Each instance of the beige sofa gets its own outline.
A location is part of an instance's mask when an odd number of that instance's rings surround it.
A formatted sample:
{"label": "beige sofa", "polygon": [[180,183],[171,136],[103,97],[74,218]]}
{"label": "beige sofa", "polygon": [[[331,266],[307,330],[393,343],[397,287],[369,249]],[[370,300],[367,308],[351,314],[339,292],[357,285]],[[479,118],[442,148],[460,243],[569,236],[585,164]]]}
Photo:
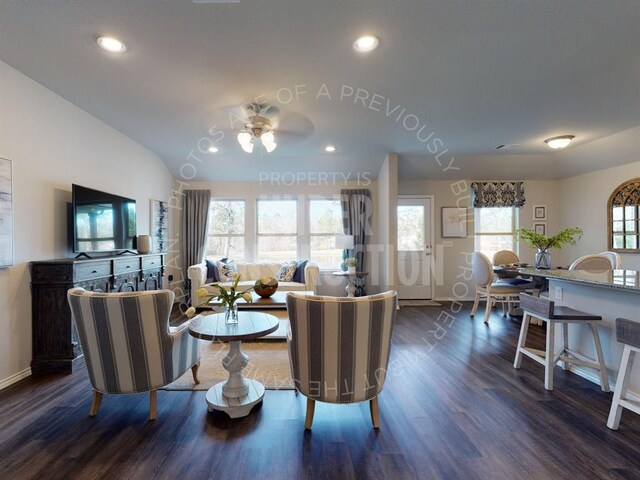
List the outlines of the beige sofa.
{"label": "beige sofa", "polygon": [[[237,263],[238,274],[242,277],[238,287],[244,289],[254,285],[256,280],[262,277],[276,277],[282,263]],[[222,285],[226,287],[231,285],[229,282],[225,283],[220,282],[207,284],[207,272],[206,264],[193,265],[188,268],[188,277],[191,282],[191,305],[198,308],[206,299],[198,298],[197,291],[202,287],[210,287],[214,285]],[[279,282],[278,291],[311,291],[316,292],[320,271],[316,263],[309,261],[306,265],[304,274],[305,283],[293,282]],[[208,288],[213,295],[218,289]]]}

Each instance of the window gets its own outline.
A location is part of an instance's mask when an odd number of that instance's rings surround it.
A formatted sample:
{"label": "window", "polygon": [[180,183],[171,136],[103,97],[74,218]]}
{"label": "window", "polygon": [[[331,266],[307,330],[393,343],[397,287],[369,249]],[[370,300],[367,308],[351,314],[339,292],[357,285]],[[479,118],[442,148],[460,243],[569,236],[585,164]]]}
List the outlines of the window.
{"label": "window", "polygon": [[245,261],[245,204],[244,200],[226,200],[212,199],[210,203],[209,214],[208,243],[206,257],[212,259],[218,260],[222,258],[229,258],[238,261]]}
{"label": "window", "polygon": [[261,262],[274,262],[298,259],[297,246],[297,200],[268,200],[258,200],[257,205],[257,260]]}
{"label": "window", "polygon": [[335,249],[335,236],[343,234],[342,208],[339,199],[311,199],[309,205],[310,259],[318,264],[320,268],[336,268],[342,263],[342,249]]}
{"label": "window", "polygon": [[492,259],[494,254],[501,250],[507,250],[516,251],[515,232],[517,228],[517,222],[518,210],[513,207],[497,207],[493,208],[478,208],[474,209],[475,223],[475,250],[483,253]]}
{"label": "window", "polygon": [[608,207],[609,213],[609,248],[612,250],[636,253],[640,248],[640,179],[633,179],[622,184],[613,192],[610,198]]}

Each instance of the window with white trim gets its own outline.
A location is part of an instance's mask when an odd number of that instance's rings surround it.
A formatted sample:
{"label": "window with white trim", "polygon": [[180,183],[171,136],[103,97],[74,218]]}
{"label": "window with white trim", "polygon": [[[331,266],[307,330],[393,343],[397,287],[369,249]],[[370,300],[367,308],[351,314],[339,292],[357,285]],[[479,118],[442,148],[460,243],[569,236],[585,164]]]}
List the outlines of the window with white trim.
{"label": "window with white trim", "polygon": [[474,208],[475,239],[475,250],[483,253],[492,259],[494,254],[501,250],[510,250],[516,252],[517,245],[515,240],[518,221],[518,209],[514,207],[494,207],[490,208]]}
{"label": "window with white trim", "polygon": [[280,262],[298,259],[298,248],[297,199],[258,199],[257,204],[257,250],[257,262]]}
{"label": "window with white trim", "polygon": [[321,269],[338,268],[342,261],[342,249],[335,249],[335,237],[343,233],[342,209],[340,200],[336,198],[326,198],[324,199],[313,199],[309,200],[310,259],[318,264]]}
{"label": "window with white trim", "polygon": [[246,261],[245,230],[245,200],[237,200],[211,199],[210,203],[209,212],[208,241],[206,257],[216,261],[222,258],[228,258],[237,261]]}

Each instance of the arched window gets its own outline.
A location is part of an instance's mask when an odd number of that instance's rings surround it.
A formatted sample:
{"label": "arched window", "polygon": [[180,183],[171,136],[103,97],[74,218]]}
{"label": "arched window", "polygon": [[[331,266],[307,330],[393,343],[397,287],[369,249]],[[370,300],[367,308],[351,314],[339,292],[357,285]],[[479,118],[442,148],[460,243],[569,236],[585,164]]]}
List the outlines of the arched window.
{"label": "arched window", "polygon": [[640,178],[635,178],[624,183],[617,187],[611,195],[608,204],[608,241],[610,250],[632,253],[640,253]]}

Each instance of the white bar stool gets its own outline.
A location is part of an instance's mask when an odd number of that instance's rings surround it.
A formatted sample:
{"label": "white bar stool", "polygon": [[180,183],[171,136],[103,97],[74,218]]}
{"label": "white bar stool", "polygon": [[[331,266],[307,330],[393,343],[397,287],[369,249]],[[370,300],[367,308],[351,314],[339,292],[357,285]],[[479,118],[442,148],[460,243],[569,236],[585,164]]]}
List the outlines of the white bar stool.
{"label": "white bar stool", "polygon": [[[553,302],[546,298],[537,298],[528,294],[520,294],[520,307],[524,313],[523,319],[514,362],[514,368],[520,369],[523,355],[528,356],[545,367],[545,389],[553,391],[553,369],[558,361],[562,361],[564,370],[568,370],[570,364],[585,366],[599,371],[601,389],[606,392],[610,391],[603,354],[596,323],[602,320],[602,317],[582,312],[563,306],[555,306]],[[568,323],[589,324],[594,339],[597,355],[597,360],[591,359],[568,348]],[[525,347],[529,325],[529,320],[532,315],[547,323],[546,348],[545,352],[533,348]],[[555,323],[563,324],[563,347],[559,353],[555,353]]]}
{"label": "white bar stool", "polygon": [[622,410],[626,408],[640,415],[640,403],[634,401],[626,398],[629,382],[631,375],[635,354],[640,352],[640,323],[621,318],[616,319],[616,320],[616,334],[618,342],[623,343],[624,347],[613,399],[607,425],[610,429],[617,430],[621,419]]}

